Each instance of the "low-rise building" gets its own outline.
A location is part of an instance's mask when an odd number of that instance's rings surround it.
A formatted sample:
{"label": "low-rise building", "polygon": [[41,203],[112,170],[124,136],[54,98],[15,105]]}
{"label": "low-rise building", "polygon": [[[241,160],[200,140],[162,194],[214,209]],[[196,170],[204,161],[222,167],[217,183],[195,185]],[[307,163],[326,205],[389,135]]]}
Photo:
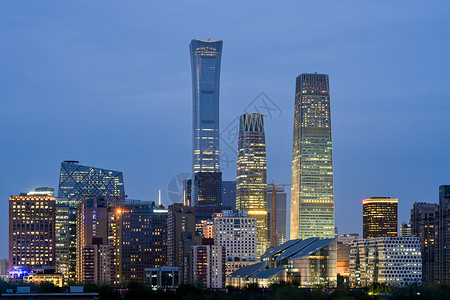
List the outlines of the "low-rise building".
{"label": "low-rise building", "polygon": [[180,274],[179,267],[159,267],[155,268],[145,268],[146,278],[146,282],[150,284],[153,289],[173,289],[179,286],[180,282]]}

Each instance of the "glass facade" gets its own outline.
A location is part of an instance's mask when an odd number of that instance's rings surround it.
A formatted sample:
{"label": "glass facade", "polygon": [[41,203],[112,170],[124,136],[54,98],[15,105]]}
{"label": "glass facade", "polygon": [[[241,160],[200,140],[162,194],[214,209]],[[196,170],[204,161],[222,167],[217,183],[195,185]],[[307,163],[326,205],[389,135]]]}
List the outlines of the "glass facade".
{"label": "glass facade", "polygon": [[223,43],[221,40],[213,41],[206,41],[195,39],[190,42],[190,51],[192,74],[193,108],[193,173],[200,172],[220,172],[219,127],[219,97],[220,71],[222,48]]}
{"label": "glass facade", "polygon": [[394,237],[398,235],[398,199],[394,199],[387,197],[372,197],[372,198],[363,200],[363,237],[366,238],[389,237]]}
{"label": "glass facade", "polygon": [[194,174],[194,185],[193,192],[194,206],[222,206],[222,172],[198,172]]}
{"label": "glass facade", "polygon": [[63,273],[66,278],[75,279],[76,271],[76,222],[77,206],[82,200],[84,196],[101,196],[109,200],[123,199],[125,194],[122,172],[80,165],[78,161],[65,161],[61,163],[58,197],[56,200],[56,269]]}
{"label": "glass facade", "polygon": [[329,238],[334,238],[334,203],[333,180],[332,148],[329,83],[328,74],[301,74],[296,80],[293,145],[291,201],[291,239],[312,237]]}
{"label": "glass facade", "polygon": [[237,173],[236,184],[236,208],[247,212],[248,217],[256,218],[257,222],[257,253],[258,257],[262,255],[269,246],[268,233],[267,190],[266,163],[266,151],[263,115],[259,114],[243,114],[240,118],[240,123],[238,143]]}

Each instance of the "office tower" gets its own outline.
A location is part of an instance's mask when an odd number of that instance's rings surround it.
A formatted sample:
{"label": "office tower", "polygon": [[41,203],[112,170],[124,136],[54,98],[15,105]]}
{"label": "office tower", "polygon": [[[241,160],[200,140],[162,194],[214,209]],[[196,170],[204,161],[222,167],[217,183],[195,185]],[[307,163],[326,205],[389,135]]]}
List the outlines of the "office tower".
{"label": "office tower", "polygon": [[438,216],[438,204],[424,203],[419,203],[415,202],[411,211],[411,235],[419,237],[420,243],[420,248],[422,255],[422,278],[423,282],[432,283],[437,283],[438,279],[437,269],[436,248],[437,243],[436,238],[437,238]]}
{"label": "office tower", "polygon": [[400,225],[399,232],[399,236],[402,237],[408,237],[412,236],[411,224],[408,224],[404,222]]}
{"label": "office tower", "polygon": [[257,253],[258,257],[262,255],[269,246],[268,234],[267,191],[266,162],[266,151],[263,115],[254,113],[255,114],[244,114],[240,116],[240,122],[238,144],[236,191],[236,206],[238,210],[246,211],[249,217],[253,217],[257,219]]}
{"label": "office tower", "polygon": [[405,286],[414,283],[420,283],[422,279],[422,266],[419,237],[377,237],[379,238],[360,239],[353,242],[350,252],[350,282],[352,287],[366,287],[371,284],[377,283],[381,284]]}
{"label": "office tower", "polygon": [[328,74],[302,74],[297,77],[296,82],[293,145],[292,170],[290,239],[302,239],[310,237],[334,238],[334,204],[333,181],[332,146],[331,131],[330,98]]}
{"label": "office tower", "polygon": [[194,241],[196,220],[194,210],[192,207],[185,206],[180,203],[176,203],[169,206],[168,212],[167,231],[167,266],[178,266],[180,269],[180,282],[184,283],[189,281],[190,263],[189,259],[191,247],[190,247]]}
{"label": "office tower", "polygon": [[234,210],[236,209],[236,181],[222,181],[222,188],[223,192],[222,197],[222,202],[223,206],[227,208],[227,209]]}
{"label": "office tower", "polygon": [[393,237],[398,235],[398,199],[394,199],[389,197],[371,197],[373,198],[363,200],[363,238],[368,238],[387,237],[391,236]]}
{"label": "office tower", "polygon": [[70,200],[76,199],[76,200],[81,201],[84,196],[101,196],[106,197],[107,200],[114,200],[125,196],[123,177],[122,172],[80,165],[78,161],[63,161],[61,165],[59,186],[58,197],[64,197]]}
{"label": "office tower", "polygon": [[[193,150],[192,202],[195,206],[200,205],[221,205],[221,183],[220,163],[219,130],[219,104],[220,72],[222,48],[223,43],[221,40],[213,41],[206,41],[195,39],[190,42],[190,50],[192,77],[193,109]],[[217,193],[216,188],[219,189],[220,194]]]}
{"label": "office tower", "polygon": [[191,206],[193,205],[192,200],[192,179],[187,179],[183,180],[183,205],[187,206]]}
{"label": "office tower", "polygon": [[157,205],[153,202],[134,200],[126,200],[124,201],[114,202],[110,203],[109,212],[109,217],[110,223],[109,230],[109,234],[111,241],[115,248],[115,270],[116,276],[115,283],[120,284],[128,283],[134,281],[140,282],[145,280],[145,269],[166,266],[167,262],[167,231],[168,211],[161,205]]}
{"label": "office tower", "polygon": [[215,245],[224,246],[226,253],[226,261],[225,263],[227,275],[236,270],[247,265],[254,264],[257,260],[257,247],[256,243],[257,235],[257,228],[256,219],[248,217],[245,211],[234,212],[230,210],[224,210],[222,214],[217,214],[214,220],[214,233],[213,233]]}
{"label": "office tower", "polygon": [[103,197],[84,197],[82,201],[78,206],[76,228],[77,226],[76,262],[76,278],[78,282],[91,283],[108,283],[112,284],[114,281],[114,250],[113,245],[108,244],[108,207],[107,202]]}
{"label": "office tower", "polygon": [[195,39],[190,42],[190,51],[192,75],[193,109],[193,174],[200,172],[220,172],[219,122],[219,102],[220,72],[222,49],[223,42],[221,40],[211,41],[206,41]]}
{"label": "office tower", "polygon": [[9,202],[9,269],[20,266],[36,267],[45,266],[54,266],[55,262],[55,198],[47,195],[28,195],[24,193],[17,196],[11,196]]}
{"label": "office tower", "polygon": [[450,185],[440,185],[439,188],[439,206],[438,210],[437,247],[437,257],[438,283],[443,284],[450,285]]}
{"label": "office tower", "polygon": [[76,268],[76,220],[77,206],[85,196],[101,196],[108,200],[116,200],[125,197],[124,185],[122,172],[80,165],[78,161],[63,161],[61,165],[59,186],[57,204],[58,227],[57,240],[57,254],[56,261],[58,262],[57,269],[63,273],[65,277],[74,280]]}
{"label": "office tower", "polygon": [[355,233],[351,233],[349,234],[344,234],[340,236],[339,241],[343,243],[344,244],[349,245],[355,240],[359,239],[359,234]]}
{"label": "office tower", "polygon": [[274,187],[269,184],[267,188],[267,206],[269,215],[270,233],[270,241],[275,241],[275,246],[279,246],[287,241],[287,234],[286,215],[287,195],[283,186],[275,187],[276,207],[276,217],[275,221],[276,227],[274,231],[273,224],[273,217],[274,213],[272,208],[273,204],[273,198],[274,194],[273,191]]}
{"label": "office tower", "polygon": [[193,190],[192,193],[193,202],[194,206],[222,206],[222,172],[198,172],[194,174]]}
{"label": "office tower", "polygon": [[206,288],[225,288],[225,247],[214,245],[214,240],[204,238],[201,245],[196,245],[192,246],[192,265],[193,281],[202,284]]}

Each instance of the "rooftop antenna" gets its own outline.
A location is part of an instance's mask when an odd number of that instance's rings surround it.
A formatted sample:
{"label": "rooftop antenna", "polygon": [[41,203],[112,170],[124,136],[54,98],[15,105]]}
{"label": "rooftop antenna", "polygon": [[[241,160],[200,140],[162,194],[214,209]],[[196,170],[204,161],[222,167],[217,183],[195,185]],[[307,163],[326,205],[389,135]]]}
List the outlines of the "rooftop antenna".
{"label": "rooftop antenna", "polygon": [[159,188],[159,196],[158,205],[161,206],[161,191]]}
{"label": "rooftop antenna", "polygon": [[211,38],[209,38],[208,40],[209,42]]}

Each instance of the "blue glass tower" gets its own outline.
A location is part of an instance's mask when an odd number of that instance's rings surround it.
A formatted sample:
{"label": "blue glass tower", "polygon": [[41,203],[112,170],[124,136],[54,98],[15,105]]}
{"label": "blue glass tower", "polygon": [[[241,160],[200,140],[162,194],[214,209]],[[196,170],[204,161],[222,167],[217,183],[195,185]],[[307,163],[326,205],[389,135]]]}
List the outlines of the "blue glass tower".
{"label": "blue glass tower", "polygon": [[223,41],[219,40],[213,41],[206,41],[195,39],[190,42],[190,51],[192,74],[193,106],[193,174],[200,172],[220,172],[219,126],[219,94],[221,58]]}

